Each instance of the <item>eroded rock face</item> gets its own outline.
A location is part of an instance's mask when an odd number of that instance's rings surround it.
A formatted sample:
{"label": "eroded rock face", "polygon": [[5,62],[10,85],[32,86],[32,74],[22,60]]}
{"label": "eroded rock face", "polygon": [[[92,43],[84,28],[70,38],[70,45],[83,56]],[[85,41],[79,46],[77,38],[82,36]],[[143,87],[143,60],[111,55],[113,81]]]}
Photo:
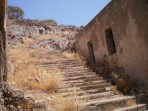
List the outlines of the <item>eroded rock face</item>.
{"label": "eroded rock face", "polygon": [[53,37],[49,37],[49,39],[46,39],[40,40],[36,42],[35,42],[29,46],[29,48],[34,49],[40,47],[45,48],[51,51],[58,50],[65,51],[63,50],[71,49],[73,45],[71,44],[74,44],[74,41],[70,41],[65,38],[60,38],[62,37],[57,38]]}
{"label": "eroded rock face", "polygon": [[36,26],[31,26],[29,29],[30,35],[28,36],[33,37],[37,37],[39,34],[39,28]]}
{"label": "eroded rock face", "polygon": [[[10,25],[10,27],[8,29],[8,35],[13,38],[16,38],[21,37],[19,38],[24,37],[37,37],[39,34],[39,28],[36,26],[27,27],[27,26],[12,25]],[[46,30],[44,29],[43,29],[41,30]]]}
{"label": "eroded rock face", "polygon": [[8,43],[11,45],[16,45],[20,43],[24,43],[24,41],[28,38],[35,38],[40,35],[48,35],[53,34],[57,36],[52,38],[47,39],[43,39],[35,42],[36,43],[31,44],[29,48],[41,47],[46,48],[50,50],[65,50],[69,49],[73,47],[75,42],[75,35],[81,28],[73,26],[68,26],[62,25],[56,26],[58,25],[48,23],[47,21],[30,20],[20,19],[22,20],[17,20],[9,21],[9,25],[8,32],[9,39]]}
{"label": "eroded rock face", "polygon": [[23,27],[22,27],[18,25],[11,25],[8,29],[8,34],[13,37],[18,37],[23,36],[23,29],[24,31]]}

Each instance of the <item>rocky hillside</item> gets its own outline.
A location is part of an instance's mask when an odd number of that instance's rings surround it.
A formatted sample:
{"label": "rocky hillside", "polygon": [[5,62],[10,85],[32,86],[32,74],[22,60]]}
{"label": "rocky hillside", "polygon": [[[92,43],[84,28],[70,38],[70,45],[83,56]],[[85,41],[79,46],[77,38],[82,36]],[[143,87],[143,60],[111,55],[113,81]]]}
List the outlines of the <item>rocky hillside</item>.
{"label": "rocky hillside", "polygon": [[[46,20],[40,20],[42,21],[37,20],[23,19],[19,19],[15,20],[9,20],[8,26],[9,25],[8,29],[8,33],[9,41],[8,43],[12,46],[16,45],[20,43],[24,43],[24,41],[28,38],[35,39],[39,36],[41,36],[44,38],[37,41],[36,41],[32,44],[31,44],[29,48],[33,48],[36,46],[47,48],[51,50],[59,49],[62,50],[70,49],[74,47],[75,40],[75,36],[81,28],[79,27],[68,25],[70,26],[62,25],[58,25],[50,22]],[[44,36],[46,36],[46,40],[44,37]],[[49,38],[48,36],[49,34]]]}

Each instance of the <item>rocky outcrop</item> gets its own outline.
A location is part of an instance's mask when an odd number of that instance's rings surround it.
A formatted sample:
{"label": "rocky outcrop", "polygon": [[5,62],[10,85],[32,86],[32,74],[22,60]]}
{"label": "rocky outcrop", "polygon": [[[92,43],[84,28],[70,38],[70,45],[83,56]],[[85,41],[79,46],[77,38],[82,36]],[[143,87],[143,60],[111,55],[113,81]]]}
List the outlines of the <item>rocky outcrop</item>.
{"label": "rocky outcrop", "polygon": [[32,49],[38,48],[42,48],[40,47],[45,48],[52,51],[57,50],[64,51],[65,50],[72,49],[74,43],[74,39],[72,42],[72,40],[70,41],[66,39],[68,38],[60,38],[62,37],[57,38],[53,37],[49,37],[48,39],[37,40],[39,41],[35,42],[28,47]]}
{"label": "rocky outcrop", "polygon": [[11,45],[16,45],[20,43],[23,43],[26,38],[35,38],[39,36],[40,35],[48,35],[52,34],[56,35],[56,37],[51,39],[45,39],[36,42],[29,47],[32,48],[36,46],[42,46],[49,49],[54,50],[56,49],[65,50],[73,47],[75,40],[75,35],[81,28],[73,26],[57,25],[44,20],[45,21],[34,20],[24,19],[20,19],[18,20],[13,20],[9,21],[8,25],[9,25],[8,31],[9,41],[8,43]]}
{"label": "rocky outcrop", "polygon": [[[13,89],[11,85],[8,83],[6,82],[2,84],[3,86],[2,91],[2,95],[3,93],[1,100],[0,99],[1,105],[3,100],[4,103],[3,104],[1,107],[1,108],[6,109],[10,111],[22,111],[27,110],[31,111],[34,110],[38,110],[42,109],[42,111],[46,111],[46,105],[45,101],[36,101],[32,98],[28,96],[25,96],[23,91]],[[3,106],[5,106],[7,107],[2,107]]]}
{"label": "rocky outcrop", "polygon": [[13,19],[15,20],[10,20],[8,21],[8,25],[14,24],[15,25],[20,25],[31,26],[44,27],[44,28],[50,26],[56,26],[58,25],[50,22],[47,21],[49,20],[38,20],[24,19]]}
{"label": "rocky outcrop", "polygon": [[32,26],[30,27],[26,26],[12,25],[8,28],[9,33],[8,31],[9,36],[13,38],[18,37],[37,37],[39,34],[39,30],[37,26]]}

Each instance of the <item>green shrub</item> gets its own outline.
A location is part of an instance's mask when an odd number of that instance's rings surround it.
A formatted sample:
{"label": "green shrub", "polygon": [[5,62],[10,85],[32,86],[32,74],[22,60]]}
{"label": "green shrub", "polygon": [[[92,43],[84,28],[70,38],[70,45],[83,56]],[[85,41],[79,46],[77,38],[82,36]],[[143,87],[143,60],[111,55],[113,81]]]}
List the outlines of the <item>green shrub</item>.
{"label": "green shrub", "polygon": [[51,19],[47,19],[47,21],[53,24],[57,25],[57,22],[55,20]]}

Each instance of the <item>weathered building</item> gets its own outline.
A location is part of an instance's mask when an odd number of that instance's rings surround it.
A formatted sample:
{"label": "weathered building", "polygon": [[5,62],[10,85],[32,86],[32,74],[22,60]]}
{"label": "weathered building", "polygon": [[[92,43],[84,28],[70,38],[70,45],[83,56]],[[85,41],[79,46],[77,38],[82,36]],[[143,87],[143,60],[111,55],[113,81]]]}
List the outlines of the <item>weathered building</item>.
{"label": "weathered building", "polygon": [[6,28],[7,14],[7,0],[0,0],[0,82],[6,81],[7,79],[7,74],[6,59]]}
{"label": "weathered building", "polygon": [[81,30],[77,36],[76,48],[78,53],[86,57],[89,61],[94,62],[98,64],[102,64],[104,62],[108,63],[110,67],[114,67],[115,65],[119,67],[123,67],[125,69],[126,73],[127,74],[148,86],[148,0],[113,0],[91,21],[82,31]]}

